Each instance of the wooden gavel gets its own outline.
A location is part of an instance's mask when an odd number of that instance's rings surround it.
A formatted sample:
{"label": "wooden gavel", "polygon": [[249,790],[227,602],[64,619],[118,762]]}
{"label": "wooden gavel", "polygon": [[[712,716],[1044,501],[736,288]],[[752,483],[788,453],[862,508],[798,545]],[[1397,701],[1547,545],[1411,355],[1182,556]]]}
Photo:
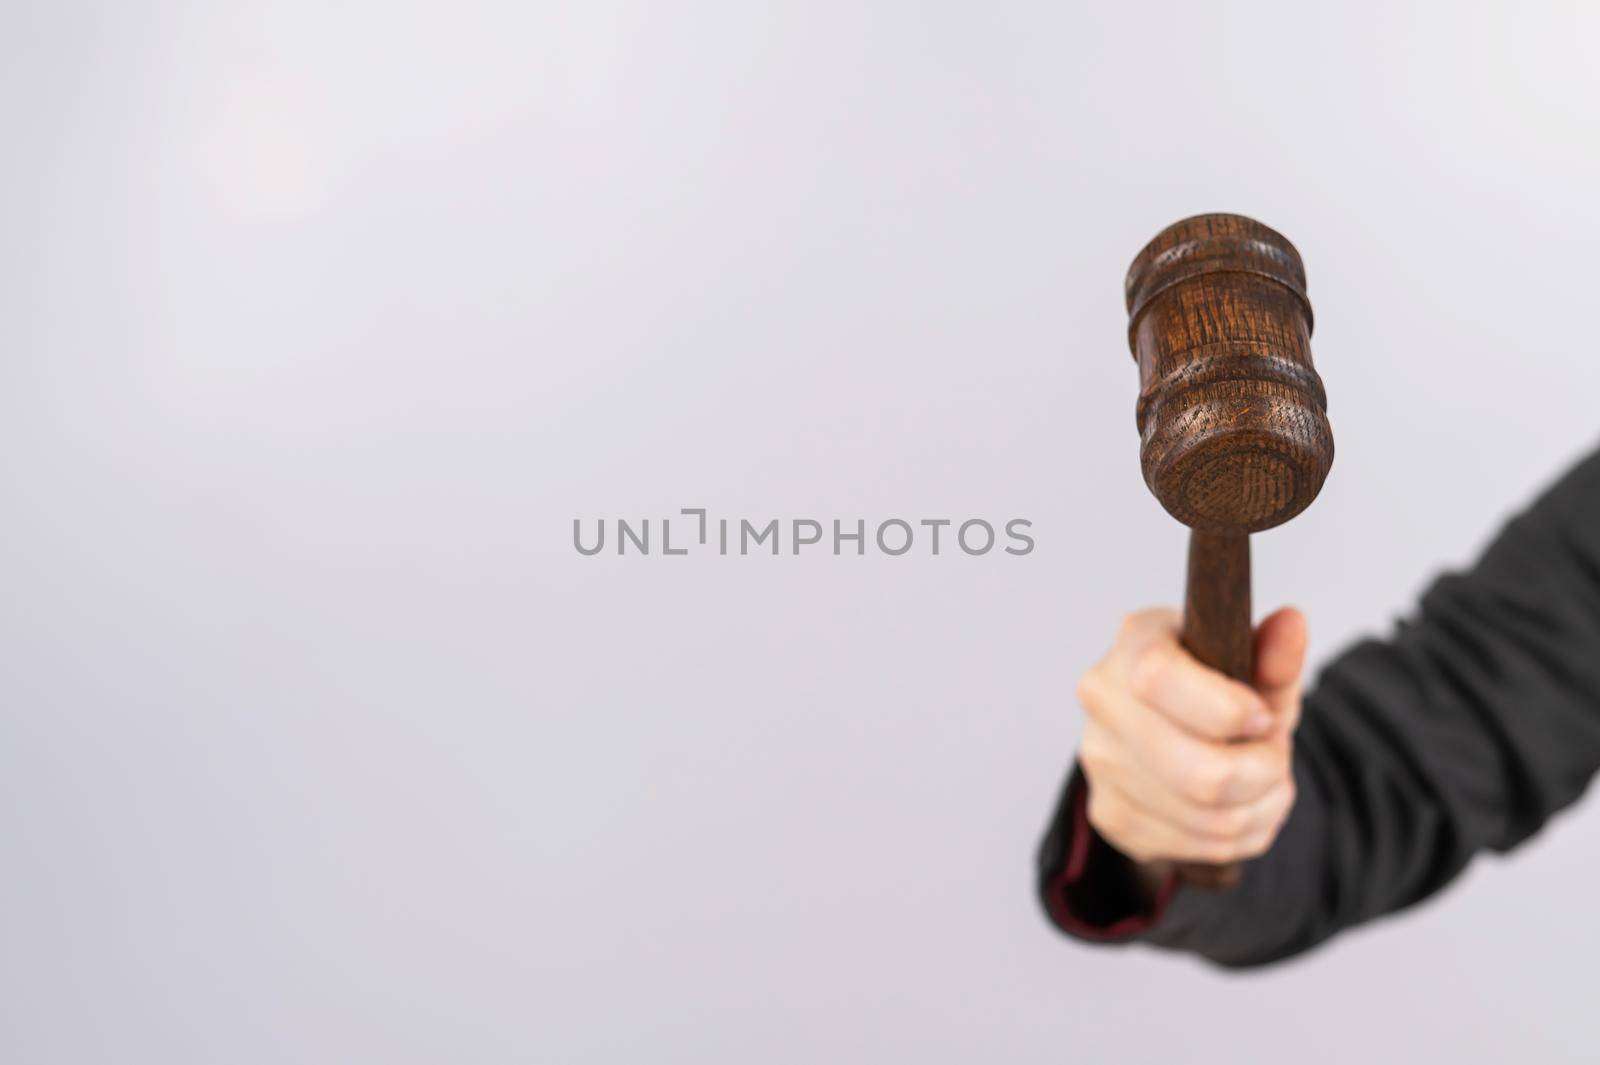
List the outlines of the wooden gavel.
{"label": "wooden gavel", "polygon": [[[1317,496],[1332,463],[1333,444],[1322,383],[1313,366],[1310,345],[1313,320],[1301,257],[1285,236],[1239,214],[1206,214],[1185,219],[1164,229],[1135,258],[1125,279],[1130,345],[1139,367],[1141,388],[1136,411],[1143,473],[1148,487],[1169,513],[1191,529],[1182,630],[1183,645],[1201,662],[1248,684],[1253,680],[1249,534],[1279,525],[1300,513]],[[1239,866],[1185,864],[1178,871],[1188,884],[1212,890],[1231,889],[1241,876]]]}

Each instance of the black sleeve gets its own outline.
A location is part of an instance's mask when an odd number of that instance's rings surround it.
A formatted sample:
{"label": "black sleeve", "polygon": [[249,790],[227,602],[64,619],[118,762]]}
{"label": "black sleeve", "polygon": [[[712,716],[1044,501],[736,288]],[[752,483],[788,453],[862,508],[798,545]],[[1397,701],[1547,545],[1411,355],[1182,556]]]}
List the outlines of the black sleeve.
{"label": "black sleeve", "polygon": [[[1227,895],[1178,888],[1146,914],[1127,892],[1108,901],[1127,880],[1103,840],[1075,842],[1074,835],[1090,831],[1081,816],[1081,778],[1069,786],[1040,854],[1040,890],[1053,921],[1078,936],[1086,925],[1122,934],[1085,937],[1143,940],[1165,948],[1191,951],[1229,967],[1262,964],[1302,952],[1357,923],[1413,905],[1448,884],[1480,850],[1506,851],[1536,832],[1554,813],[1577,800],[1600,765],[1600,453],[1587,458],[1502,531],[1471,571],[1439,578],[1391,639],[1359,642],[1326,667],[1306,702],[1294,752],[1297,804],[1272,850],[1247,865],[1242,885]],[[1080,868],[1063,894],[1063,864],[1070,853],[1100,857],[1087,862],[1089,884]]]}

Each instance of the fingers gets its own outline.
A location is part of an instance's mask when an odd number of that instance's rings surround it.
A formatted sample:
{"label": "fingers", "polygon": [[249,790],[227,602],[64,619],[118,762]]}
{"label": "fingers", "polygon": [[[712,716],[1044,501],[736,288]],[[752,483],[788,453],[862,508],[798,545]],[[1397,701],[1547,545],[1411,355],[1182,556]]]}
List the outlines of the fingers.
{"label": "fingers", "polygon": [[1084,755],[1094,759],[1102,747],[1117,752],[1114,773],[1137,777],[1184,803],[1200,807],[1231,806],[1256,800],[1287,775],[1290,755],[1287,744],[1270,742],[1221,742],[1202,739],[1124,693],[1091,693],[1084,706],[1093,727],[1085,731]]}
{"label": "fingers", "polygon": [[1101,836],[1113,842],[1125,854],[1139,863],[1168,860],[1226,864],[1257,857],[1269,849],[1292,803],[1293,792],[1290,784],[1281,795],[1274,794],[1273,805],[1240,820],[1240,828],[1223,834],[1207,835],[1188,831],[1149,812],[1114,787],[1090,787],[1087,814],[1090,823]]}
{"label": "fingers", "polygon": [[1138,786],[1138,780],[1125,777],[1108,779],[1105,786],[1121,799],[1150,817],[1159,820],[1188,835],[1223,841],[1236,841],[1279,826],[1291,807],[1296,795],[1291,776],[1276,780],[1264,794],[1250,801],[1228,806],[1206,806],[1188,802],[1166,790]]}
{"label": "fingers", "polygon": [[1256,634],[1254,687],[1244,685],[1202,665],[1181,647],[1179,615],[1171,611],[1148,611],[1126,618],[1111,652],[1083,677],[1078,690],[1087,718],[1079,759],[1089,784],[1090,822],[1109,842],[1140,862],[1163,860],[1227,863],[1259,855],[1270,846],[1295,801],[1290,733],[1299,716],[1301,679],[1307,640],[1305,621],[1298,611],[1284,609],[1266,618]]}
{"label": "fingers", "polygon": [[1204,666],[1174,640],[1149,643],[1136,653],[1129,669],[1129,687],[1134,697],[1198,738],[1219,741],[1261,737],[1271,731],[1275,722],[1266,700],[1248,686]]}

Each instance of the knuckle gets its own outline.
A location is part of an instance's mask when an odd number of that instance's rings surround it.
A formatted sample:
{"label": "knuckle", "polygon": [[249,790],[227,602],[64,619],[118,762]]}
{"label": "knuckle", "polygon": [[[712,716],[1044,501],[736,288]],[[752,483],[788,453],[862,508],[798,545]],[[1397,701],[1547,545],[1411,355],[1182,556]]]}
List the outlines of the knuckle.
{"label": "knuckle", "polygon": [[1172,628],[1171,624],[1168,620],[1169,612],[1158,609],[1147,609],[1126,614],[1120,621],[1114,644],[1121,649],[1139,645]]}
{"label": "knuckle", "polygon": [[1244,731],[1256,709],[1245,699],[1236,697],[1229,700],[1224,715],[1224,726],[1232,733],[1236,734]]}
{"label": "knuckle", "polygon": [[1111,763],[1110,754],[1100,737],[1097,730],[1089,730],[1085,735],[1079,749],[1078,762],[1092,782],[1102,774],[1109,774]]}
{"label": "knuckle", "polygon": [[1167,679],[1173,666],[1173,656],[1166,645],[1156,644],[1142,650],[1132,659],[1129,670],[1130,687],[1134,695],[1143,701],[1149,701],[1160,689]]}
{"label": "knuckle", "polygon": [[1119,624],[1115,642],[1122,643],[1138,635],[1145,624],[1146,612],[1135,612],[1124,615]]}
{"label": "knuckle", "polygon": [[1183,795],[1192,802],[1205,806],[1219,806],[1227,795],[1233,780],[1233,769],[1228,760],[1219,756],[1214,755],[1198,758],[1191,762],[1184,772],[1181,784]]}
{"label": "knuckle", "polygon": [[1091,713],[1096,713],[1102,704],[1106,686],[1101,668],[1097,666],[1085,672],[1078,680],[1075,691],[1076,697],[1085,710]]}

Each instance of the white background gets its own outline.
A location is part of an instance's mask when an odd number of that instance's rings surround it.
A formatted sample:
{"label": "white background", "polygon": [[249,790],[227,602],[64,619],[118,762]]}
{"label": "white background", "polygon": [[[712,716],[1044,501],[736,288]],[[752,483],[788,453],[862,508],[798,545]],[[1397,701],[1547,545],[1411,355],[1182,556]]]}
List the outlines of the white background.
{"label": "white background", "polygon": [[[1483,861],[1443,897],[1278,969],[1231,977],[1186,957],[1085,948],[1051,932],[1032,897],[1032,855],[1079,733],[1072,687],[1127,610],[1177,597],[1184,537],[1140,481],[1120,282],[1129,259],[1162,225],[1198,210],[1244,211],[1289,234],[1305,256],[1339,457],[1319,501],[1257,544],[1258,606],[1303,605],[1318,658],[1391,623],[1438,568],[1467,561],[1505,515],[1595,440],[1599,149],[1594,7],[1582,4],[293,4],[8,4],[0,34],[0,854],[0,1059],[20,1062],[1264,1062],[1580,1060],[1594,1041],[1596,814],[1582,809],[1506,862]],[[696,505],[730,518],[1031,518],[1039,546],[1031,556],[579,557],[571,520],[659,518]]]}

